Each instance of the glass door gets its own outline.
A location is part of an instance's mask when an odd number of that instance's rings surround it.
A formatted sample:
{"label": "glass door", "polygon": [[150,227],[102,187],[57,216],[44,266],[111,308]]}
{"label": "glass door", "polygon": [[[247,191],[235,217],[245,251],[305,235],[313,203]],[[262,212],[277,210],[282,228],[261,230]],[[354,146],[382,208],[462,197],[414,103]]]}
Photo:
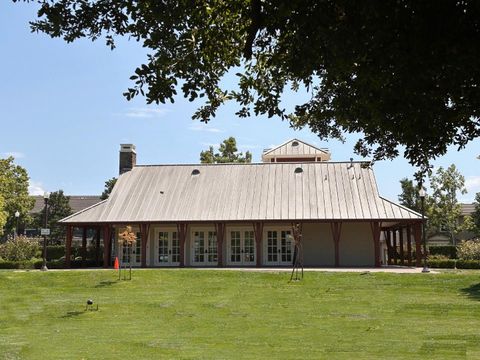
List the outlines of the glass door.
{"label": "glass door", "polygon": [[193,231],[192,236],[192,265],[204,266],[211,265],[216,265],[218,261],[216,231],[208,231],[200,230],[198,231]]}
{"label": "glass door", "polygon": [[155,259],[155,265],[160,266],[174,266],[179,265],[180,257],[180,250],[178,237],[176,231],[164,231],[162,230],[157,232],[156,240]]}
{"label": "glass door", "polygon": [[294,245],[290,235],[291,235],[291,230],[266,230],[265,257],[265,265],[291,265],[293,260],[293,253]]}
{"label": "glass door", "polygon": [[253,231],[239,230],[233,230],[228,233],[227,261],[229,265],[235,265],[239,266],[244,265],[255,265],[255,244],[254,233]]}
{"label": "glass door", "polygon": [[135,244],[131,245],[126,245],[125,247],[122,243],[119,247],[119,253],[120,255],[121,265],[141,266],[141,253],[142,241],[140,232],[136,232],[136,240]]}

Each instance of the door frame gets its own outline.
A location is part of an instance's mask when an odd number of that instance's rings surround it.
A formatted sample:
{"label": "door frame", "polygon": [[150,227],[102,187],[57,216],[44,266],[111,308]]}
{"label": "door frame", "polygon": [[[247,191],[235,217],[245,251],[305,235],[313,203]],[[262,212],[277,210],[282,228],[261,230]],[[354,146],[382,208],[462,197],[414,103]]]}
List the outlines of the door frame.
{"label": "door frame", "polygon": [[[154,252],[153,265],[157,267],[175,267],[180,265],[180,243],[178,229],[173,226],[155,226],[153,229],[153,244]],[[168,233],[168,238],[167,247],[169,262],[158,262],[158,252],[159,248],[158,243],[158,235],[160,232],[164,232]],[[172,262],[173,233],[175,232],[177,235],[177,240],[179,248],[179,252],[178,254],[179,258],[179,262]]]}
{"label": "door frame", "polygon": [[[190,266],[218,266],[218,239],[216,231],[214,227],[193,227],[190,232]],[[204,262],[194,262],[195,253],[194,249],[195,243],[195,232],[202,232],[205,234],[204,239]],[[217,253],[217,261],[213,262],[208,262],[208,233],[212,231],[215,235],[215,250]]]}
{"label": "door frame", "polygon": [[[292,261],[285,262],[281,261],[282,252],[281,251],[281,231],[288,231],[292,236],[293,234],[292,228],[289,226],[282,225],[280,226],[265,226],[263,233],[263,264],[266,266],[287,266],[292,265]],[[268,231],[277,231],[278,235],[277,240],[277,249],[278,260],[275,262],[268,262]],[[294,241],[291,245],[291,250],[292,258],[293,260],[294,246]]]}
{"label": "door frame", "polygon": [[[253,227],[245,226],[233,226],[226,229],[226,264],[229,266],[255,266],[257,257],[256,245],[255,234]],[[240,240],[241,258],[241,262],[231,262],[231,232],[236,231],[240,232]],[[254,260],[249,262],[245,262],[242,255],[245,248],[245,232],[253,232],[252,242],[253,240],[253,248]]]}

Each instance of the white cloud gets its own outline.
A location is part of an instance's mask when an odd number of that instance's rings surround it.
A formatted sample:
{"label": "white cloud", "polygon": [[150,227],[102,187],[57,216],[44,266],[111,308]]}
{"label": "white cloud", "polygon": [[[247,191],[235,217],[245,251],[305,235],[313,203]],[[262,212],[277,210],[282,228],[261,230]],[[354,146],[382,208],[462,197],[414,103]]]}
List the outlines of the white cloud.
{"label": "white cloud", "polygon": [[127,117],[134,118],[158,118],[162,117],[171,111],[169,109],[161,108],[149,108],[145,107],[143,108],[129,108],[123,115]]}
{"label": "white cloud", "polygon": [[25,158],[25,154],[21,152],[12,151],[10,152],[4,152],[2,155],[6,157],[10,157],[11,156],[17,159]]}
{"label": "white cloud", "polygon": [[200,131],[216,133],[220,133],[224,132],[223,130],[213,127],[211,127],[207,124],[196,124],[188,127],[188,130],[195,131]]}
{"label": "white cloud", "polygon": [[30,195],[43,195],[45,191],[45,190],[41,182],[38,182],[31,180],[30,181],[28,189]]}

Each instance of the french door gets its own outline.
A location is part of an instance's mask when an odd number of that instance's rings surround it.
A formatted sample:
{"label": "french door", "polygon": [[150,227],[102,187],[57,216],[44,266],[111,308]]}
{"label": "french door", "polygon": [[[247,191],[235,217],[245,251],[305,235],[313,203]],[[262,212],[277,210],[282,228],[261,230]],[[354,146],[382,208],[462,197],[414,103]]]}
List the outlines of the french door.
{"label": "french door", "polygon": [[191,251],[192,257],[192,265],[197,266],[206,266],[217,265],[218,261],[217,244],[217,239],[215,231],[203,230],[194,230],[192,233],[192,247]]}
{"label": "french door", "polygon": [[126,245],[120,244],[119,249],[119,257],[121,261],[121,265],[141,266],[141,251],[142,243],[141,232],[136,232],[136,242],[131,245]]}
{"label": "french door", "polygon": [[267,230],[264,239],[266,239],[265,243],[264,254],[265,254],[264,261],[266,265],[291,265],[293,260],[294,240],[293,242],[292,233],[290,230],[281,230],[274,229],[270,230]]}
{"label": "french door", "polygon": [[156,266],[178,266],[180,263],[180,247],[179,245],[178,232],[166,229],[155,230],[155,253],[154,262]]}
{"label": "french door", "polygon": [[228,265],[255,265],[256,260],[255,259],[255,245],[254,232],[249,230],[232,230],[228,232],[227,261]]}

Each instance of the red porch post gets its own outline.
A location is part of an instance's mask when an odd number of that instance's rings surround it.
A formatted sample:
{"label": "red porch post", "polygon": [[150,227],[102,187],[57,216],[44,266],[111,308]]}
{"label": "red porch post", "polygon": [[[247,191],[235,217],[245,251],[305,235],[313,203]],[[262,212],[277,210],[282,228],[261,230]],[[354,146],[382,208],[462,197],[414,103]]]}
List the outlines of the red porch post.
{"label": "red porch post", "polygon": [[66,268],[70,268],[71,266],[71,248],[73,233],[73,226],[71,225],[67,225],[66,239],[65,256],[65,266]]}
{"label": "red porch post", "polygon": [[396,266],[397,264],[397,248],[396,233],[396,229],[392,229],[392,233],[393,249],[393,261]]}
{"label": "red porch post", "polygon": [[391,242],[391,233],[390,229],[388,229],[385,231],[386,235],[385,240],[386,240],[388,251],[387,250],[388,257],[387,262],[388,260],[388,265],[392,265],[393,248]]}
{"label": "red porch post", "polygon": [[407,252],[408,266],[411,266],[412,264],[412,253],[411,234],[411,228],[409,225],[406,230],[407,232]]}
{"label": "red porch post", "polygon": [[104,251],[103,258],[104,261],[103,266],[104,268],[108,268],[110,264],[110,251],[111,243],[110,245],[111,235],[110,226],[108,225],[104,225],[103,228]]}
{"label": "red porch post", "polygon": [[146,253],[148,238],[149,228],[149,224],[142,224],[140,225],[141,239],[141,267],[144,268],[146,267],[147,251]]}
{"label": "red porch post", "polygon": [[223,267],[223,244],[225,236],[225,223],[216,223],[215,225],[217,240],[217,249],[218,267]]}
{"label": "red porch post", "polygon": [[179,223],[178,222],[177,227],[179,242],[179,252],[180,262],[179,266],[184,268],[185,264],[185,246],[187,230],[187,224],[185,223]]}
{"label": "red porch post", "polygon": [[261,222],[255,222],[253,225],[254,229],[254,233],[256,245],[256,267],[261,267],[262,265],[262,248],[263,228],[263,223]]}
{"label": "red porch post", "polygon": [[82,230],[82,267],[84,267],[86,266],[87,248],[87,227],[84,226]]}
{"label": "red porch post", "polygon": [[371,222],[371,226],[373,238],[374,246],[375,267],[379,267],[381,266],[380,255],[380,223],[378,222]]}
{"label": "red porch post", "polygon": [[419,222],[413,225],[415,244],[416,266],[419,267],[421,266],[422,257],[421,244],[421,223]]}
{"label": "red porch post", "polygon": [[339,242],[340,240],[342,223],[340,222],[332,222],[331,225],[331,229],[334,243],[335,259],[335,267],[339,267],[340,265],[339,250]]}
{"label": "red porch post", "polygon": [[399,229],[399,239],[400,245],[399,243],[400,251],[400,264],[403,265],[404,265],[404,240],[403,235],[404,229],[405,228],[401,227]]}

